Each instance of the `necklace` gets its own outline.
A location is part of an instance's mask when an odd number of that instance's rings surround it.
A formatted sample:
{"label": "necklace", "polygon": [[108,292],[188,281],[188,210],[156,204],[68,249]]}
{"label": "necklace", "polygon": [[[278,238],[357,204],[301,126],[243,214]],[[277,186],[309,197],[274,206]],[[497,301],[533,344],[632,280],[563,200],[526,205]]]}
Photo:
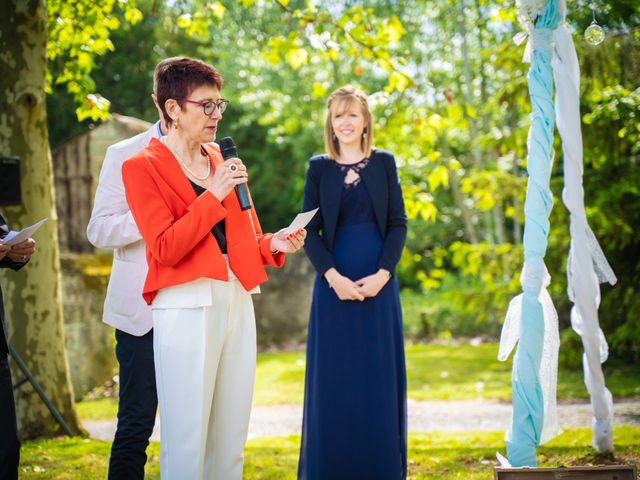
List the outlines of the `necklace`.
{"label": "necklace", "polygon": [[206,180],[210,176],[211,170],[211,163],[207,157],[207,172],[205,176],[199,176],[194,173],[185,163],[182,159],[168,144],[165,136],[162,136],[160,140],[174,156],[179,162],[188,174],[189,174],[196,179],[202,181]]}

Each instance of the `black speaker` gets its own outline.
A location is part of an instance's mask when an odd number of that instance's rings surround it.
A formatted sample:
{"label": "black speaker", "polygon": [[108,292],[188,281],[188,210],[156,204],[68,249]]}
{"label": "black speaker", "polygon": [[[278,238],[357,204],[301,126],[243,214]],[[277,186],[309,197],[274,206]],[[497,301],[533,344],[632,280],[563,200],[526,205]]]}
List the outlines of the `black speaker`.
{"label": "black speaker", "polygon": [[20,161],[19,157],[9,156],[0,156],[0,206],[18,205],[21,204],[20,170]]}

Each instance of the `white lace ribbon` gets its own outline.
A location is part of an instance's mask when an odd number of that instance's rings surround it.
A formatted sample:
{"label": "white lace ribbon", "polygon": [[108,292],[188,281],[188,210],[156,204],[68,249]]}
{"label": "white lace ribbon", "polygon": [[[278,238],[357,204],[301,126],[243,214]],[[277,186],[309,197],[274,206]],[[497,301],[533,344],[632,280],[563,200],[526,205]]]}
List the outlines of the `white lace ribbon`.
{"label": "white lace ribbon", "polygon": [[[583,156],[579,101],[579,65],[571,34],[563,23],[553,32],[555,49],[552,63],[556,88],[556,121],[563,145],[565,187],[561,196],[570,213],[570,224],[571,242],[567,266],[567,285],[569,297],[574,303],[571,313],[572,328],[581,336],[584,349],[583,362],[585,383],[590,395],[594,415],[593,424],[593,446],[600,452],[613,451],[612,439],[613,409],[612,395],[605,385],[601,364],[608,357],[608,346],[598,321],[598,308],[600,301],[599,283],[605,281],[615,285],[617,279],[587,221],[584,204],[583,173]],[[561,4],[566,11],[565,0],[559,0]]]}
{"label": "white lace ribbon", "polygon": [[[531,291],[539,291],[538,298],[542,306],[544,322],[544,340],[539,371],[539,377],[543,396],[544,412],[544,422],[540,440],[542,444],[557,436],[561,431],[558,421],[556,393],[559,344],[560,344],[557,313],[547,289],[551,279],[543,262],[535,261],[525,261],[520,280],[524,290]],[[520,324],[523,293],[511,300],[508,308],[501,334],[498,357],[499,361],[506,361],[520,337]],[[543,270],[541,275],[537,275],[541,266]],[[536,278],[540,279],[537,283],[537,289],[534,284]]]}

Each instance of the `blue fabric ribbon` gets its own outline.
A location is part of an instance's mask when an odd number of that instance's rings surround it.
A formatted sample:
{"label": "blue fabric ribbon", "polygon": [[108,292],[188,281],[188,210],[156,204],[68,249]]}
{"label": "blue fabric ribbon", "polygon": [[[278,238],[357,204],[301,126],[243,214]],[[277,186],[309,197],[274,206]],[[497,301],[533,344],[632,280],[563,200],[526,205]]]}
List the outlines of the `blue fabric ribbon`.
{"label": "blue fabric ribbon", "polygon": [[508,459],[512,466],[536,467],[536,450],[540,443],[544,414],[544,404],[539,375],[539,371],[544,339],[544,320],[542,306],[538,298],[543,285],[544,264],[549,228],[549,215],[554,202],[549,185],[553,156],[553,143],[555,112],[553,98],[553,76],[551,62],[553,52],[552,33],[561,19],[556,0],[549,0],[544,12],[537,18],[532,36],[533,49],[528,77],[530,98],[532,104],[531,125],[528,138],[527,170],[529,175],[525,203],[524,251],[527,280],[523,285],[522,310],[519,341],[513,364],[512,377],[513,414],[512,425],[506,441]]}

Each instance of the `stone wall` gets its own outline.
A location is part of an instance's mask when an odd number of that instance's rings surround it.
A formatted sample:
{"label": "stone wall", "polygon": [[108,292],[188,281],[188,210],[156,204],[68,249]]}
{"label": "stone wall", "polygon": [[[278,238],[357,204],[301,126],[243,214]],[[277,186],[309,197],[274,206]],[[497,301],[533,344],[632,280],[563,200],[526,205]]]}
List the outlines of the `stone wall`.
{"label": "stone wall", "polygon": [[269,281],[261,286],[262,293],[253,297],[256,314],[258,344],[262,346],[274,344],[281,345],[292,343],[300,343],[306,339],[308,318],[310,307],[311,295],[315,271],[303,251],[292,255],[287,255],[285,265],[282,269],[268,268]]}
{"label": "stone wall", "polygon": [[102,322],[102,309],[110,267],[110,257],[106,258],[90,255],[82,255],[63,253],[61,259],[63,306],[64,325],[67,353],[76,400],[83,398],[88,392],[112,378],[117,369],[114,347],[115,343],[113,329]]}
{"label": "stone wall", "polygon": [[53,152],[53,163],[56,198],[56,208],[58,215],[58,233],[61,252],[92,253],[93,249],[86,237],[86,229],[91,213],[93,201],[103,160],[108,146],[147,130],[152,124],[134,118],[113,114],[112,118],[61,146]]}

